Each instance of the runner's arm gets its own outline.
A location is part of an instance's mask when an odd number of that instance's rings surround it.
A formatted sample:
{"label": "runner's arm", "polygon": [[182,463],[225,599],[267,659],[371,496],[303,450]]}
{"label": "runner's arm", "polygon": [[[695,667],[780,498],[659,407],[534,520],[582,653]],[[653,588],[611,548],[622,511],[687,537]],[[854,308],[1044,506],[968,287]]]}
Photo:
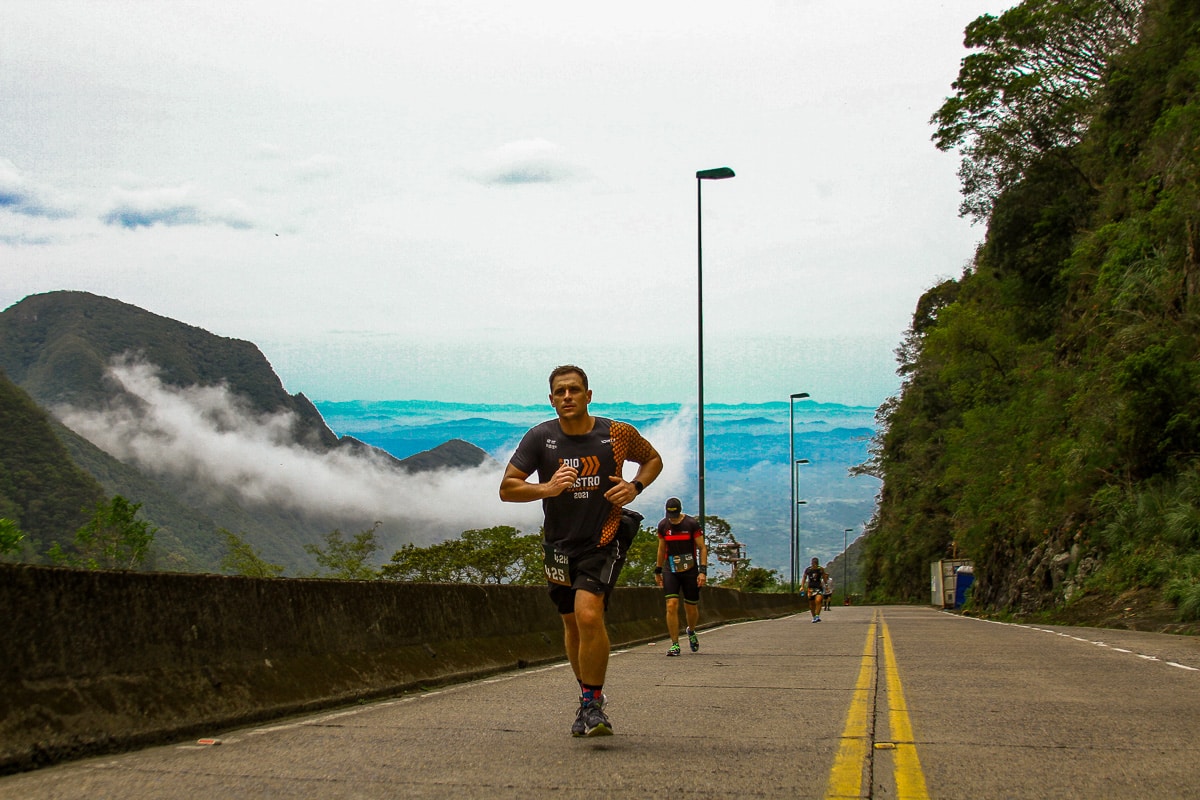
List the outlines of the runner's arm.
{"label": "runner's arm", "polygon": [[615,484],[605,494],[605,498],[615,506],[623,507],[631,502],[638,496],[639,492],[633,483],[638,482],[644,488],[648,487],[659,475],[664,467],[660,454],[646,441],[645,444],[646,452],[641,455],[644,460],[640,462],[637,473],[632,480],[626,481],[620,476],[613,476],[609,479]]}
{"label": "runner's arm", "polygon": [[566,465],[560,466],[549,482],[544,483],[528,481],[529,475],[510,463],[507,467],[499,489],[500,499],[505,502],[530,502],[556,496],[573,486],[577,478],[577,470]]}

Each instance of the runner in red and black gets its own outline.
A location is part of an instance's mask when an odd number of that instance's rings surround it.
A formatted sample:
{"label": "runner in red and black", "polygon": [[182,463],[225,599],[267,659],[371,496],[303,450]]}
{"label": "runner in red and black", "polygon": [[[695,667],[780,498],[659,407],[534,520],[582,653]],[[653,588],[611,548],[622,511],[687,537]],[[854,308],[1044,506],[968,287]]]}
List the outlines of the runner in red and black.
{"label": "runner in red and black", "polygon": [[682,513],[681,500],[673,497],[666,502],[666,517],[657,525],[659,541],[655,571],[656,583],[663,588],[666,600],[666,624],[671,641],[666,656],[679,656],[681,652],[679,641],[679,597],[683,596],[689,644],[692,653],[699,650],[699,640],[695,630],[699,617],[700,588],[706,584],[708,552],[701,526],[695,518]]}
{"label": "runner in red and black", "polygon": [[[557,367],[550,375],[550,401],[558,416],[528,430],[509,462],[500,486],[500,498],[507,502],[542,501],[544,516],[544,563],[550,595],[563,620],[565,650],[580,687],[580,702],[571,731],[574,736],[607,736],[614,732],[605,712],[603,688],[611,648],[604,619],[609,597],[625,558],[617,535],[624,507],[660,474],[663,462],[654,447],[630,424],[590,415],[588,408],[592,395],[585,372],[574,365]],[[632,481],[623,478],[625,460],[640,466]]]}
{"label": "runner in red and black", "polygon": [[825,569],[819,565],[819,558],[813,558],[810,566],[805,569],[802,578],[802,589],[809,599],[811,616],[813,623],[821,622],[822,603],[824,596],[824,584],[827,574]]}

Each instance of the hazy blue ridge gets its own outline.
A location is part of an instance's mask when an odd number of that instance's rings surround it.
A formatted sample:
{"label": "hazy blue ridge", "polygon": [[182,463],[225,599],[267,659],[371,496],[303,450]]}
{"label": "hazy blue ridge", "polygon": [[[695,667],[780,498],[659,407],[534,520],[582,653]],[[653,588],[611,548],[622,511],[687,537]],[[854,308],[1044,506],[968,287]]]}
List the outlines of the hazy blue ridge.
{"label": "hazy blue ridge", "polygon": [[[789,564],[790,492],[788,425],[794,424],[794,457],[810,461],[797,468],[797,498],[806,501],[796,509],[803,558],[820,557],[823,563],[841,551],[847,527],[855,538],[873,513],[879,482],[869,477],[850,477],[847,470],[866,461],[875,427],[875,408],[803,401],[794,404],[794,420],[789,420],[789,403],[785,401],[755,404],[716,404],[705,407],[706,510],[731,522],[736,537],[746,543],[753,563],[786,572]],[[549,403],[533,405],[456,403],[429,401],[321,401],[314,403],[331,429],[339,435],[350,435],[402,459],[454,439],[462,439],[479,447],[504,464],[527,428],[554,415]],[[591,413],[628,422],[644,431],[663,425],[680,425],[694,450],[696,407],[671,404],[592,403]],[[675,492],[691,510],[697,507],[695,466],[689,467],[687,485]],[[638,509],[652,518],[659,509]]]}

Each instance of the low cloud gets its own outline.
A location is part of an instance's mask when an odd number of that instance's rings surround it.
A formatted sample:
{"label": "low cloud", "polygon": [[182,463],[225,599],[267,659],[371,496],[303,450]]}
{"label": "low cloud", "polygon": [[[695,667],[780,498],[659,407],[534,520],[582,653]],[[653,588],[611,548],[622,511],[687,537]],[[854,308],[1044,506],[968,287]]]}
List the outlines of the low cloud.
{"label": "low cloud", "polygon": [[343,514],[351,518],[427,524],[458,531],[504,524],[534,532],[540,523],[540,504],[502,504],[497,496],[501,473],[497,465],[405,475],[378,459],[340,450],[319,454],[295,444],[292,431],[295,420],[291,414],[257,415],[224,386],[176,388],[162,384],[151,365],[123,360],[110,368],[110,377],[142,403],[140,409],[125,405],[98,412],[62,407],[54,411],[65,424],[114,457],[152,472],[165,473],[219,487],[250,503],[265,503],[321,514]]}
{"label": "low cloud", "polygon": [[207,203],[196,200],[189,186],[131,190],[115,189],[110,196],[107,208],[100,217],[105,224],[131,229],[156,226],[198,226],[221,225],[236,229],[249,229],[255,227],[247,207],[242,201],[231,200],[215,203]]}
{"label": "low cloud", "polygon": [[555,184],[576,182],[586,177],[586,171],[568,160],[559,146],[542,139],[533,139],[508,143],[485,155],[467,167],[466,172],[472,180],[487,185],[510,186],[529,184]]}
{"label": "low cloud", "polygon": [[5,210],[26,216],[59,219],[72,216],[73,212],[67,209],[63,203],[55,199],[55,192],[45,187],[37,185],[24,176],[10,160],[0,158],[0,210]]}

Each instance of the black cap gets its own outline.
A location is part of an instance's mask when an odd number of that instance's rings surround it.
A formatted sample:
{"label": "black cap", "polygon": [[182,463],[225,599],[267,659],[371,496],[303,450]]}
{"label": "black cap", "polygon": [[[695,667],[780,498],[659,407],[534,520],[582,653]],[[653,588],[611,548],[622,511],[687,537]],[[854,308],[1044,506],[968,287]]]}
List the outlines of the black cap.
{"label": "black cap", "polygon": [[666,501],[665,507],[667,512],[672,513],[681,513],[681,502],[678,498],[672,497]]}

